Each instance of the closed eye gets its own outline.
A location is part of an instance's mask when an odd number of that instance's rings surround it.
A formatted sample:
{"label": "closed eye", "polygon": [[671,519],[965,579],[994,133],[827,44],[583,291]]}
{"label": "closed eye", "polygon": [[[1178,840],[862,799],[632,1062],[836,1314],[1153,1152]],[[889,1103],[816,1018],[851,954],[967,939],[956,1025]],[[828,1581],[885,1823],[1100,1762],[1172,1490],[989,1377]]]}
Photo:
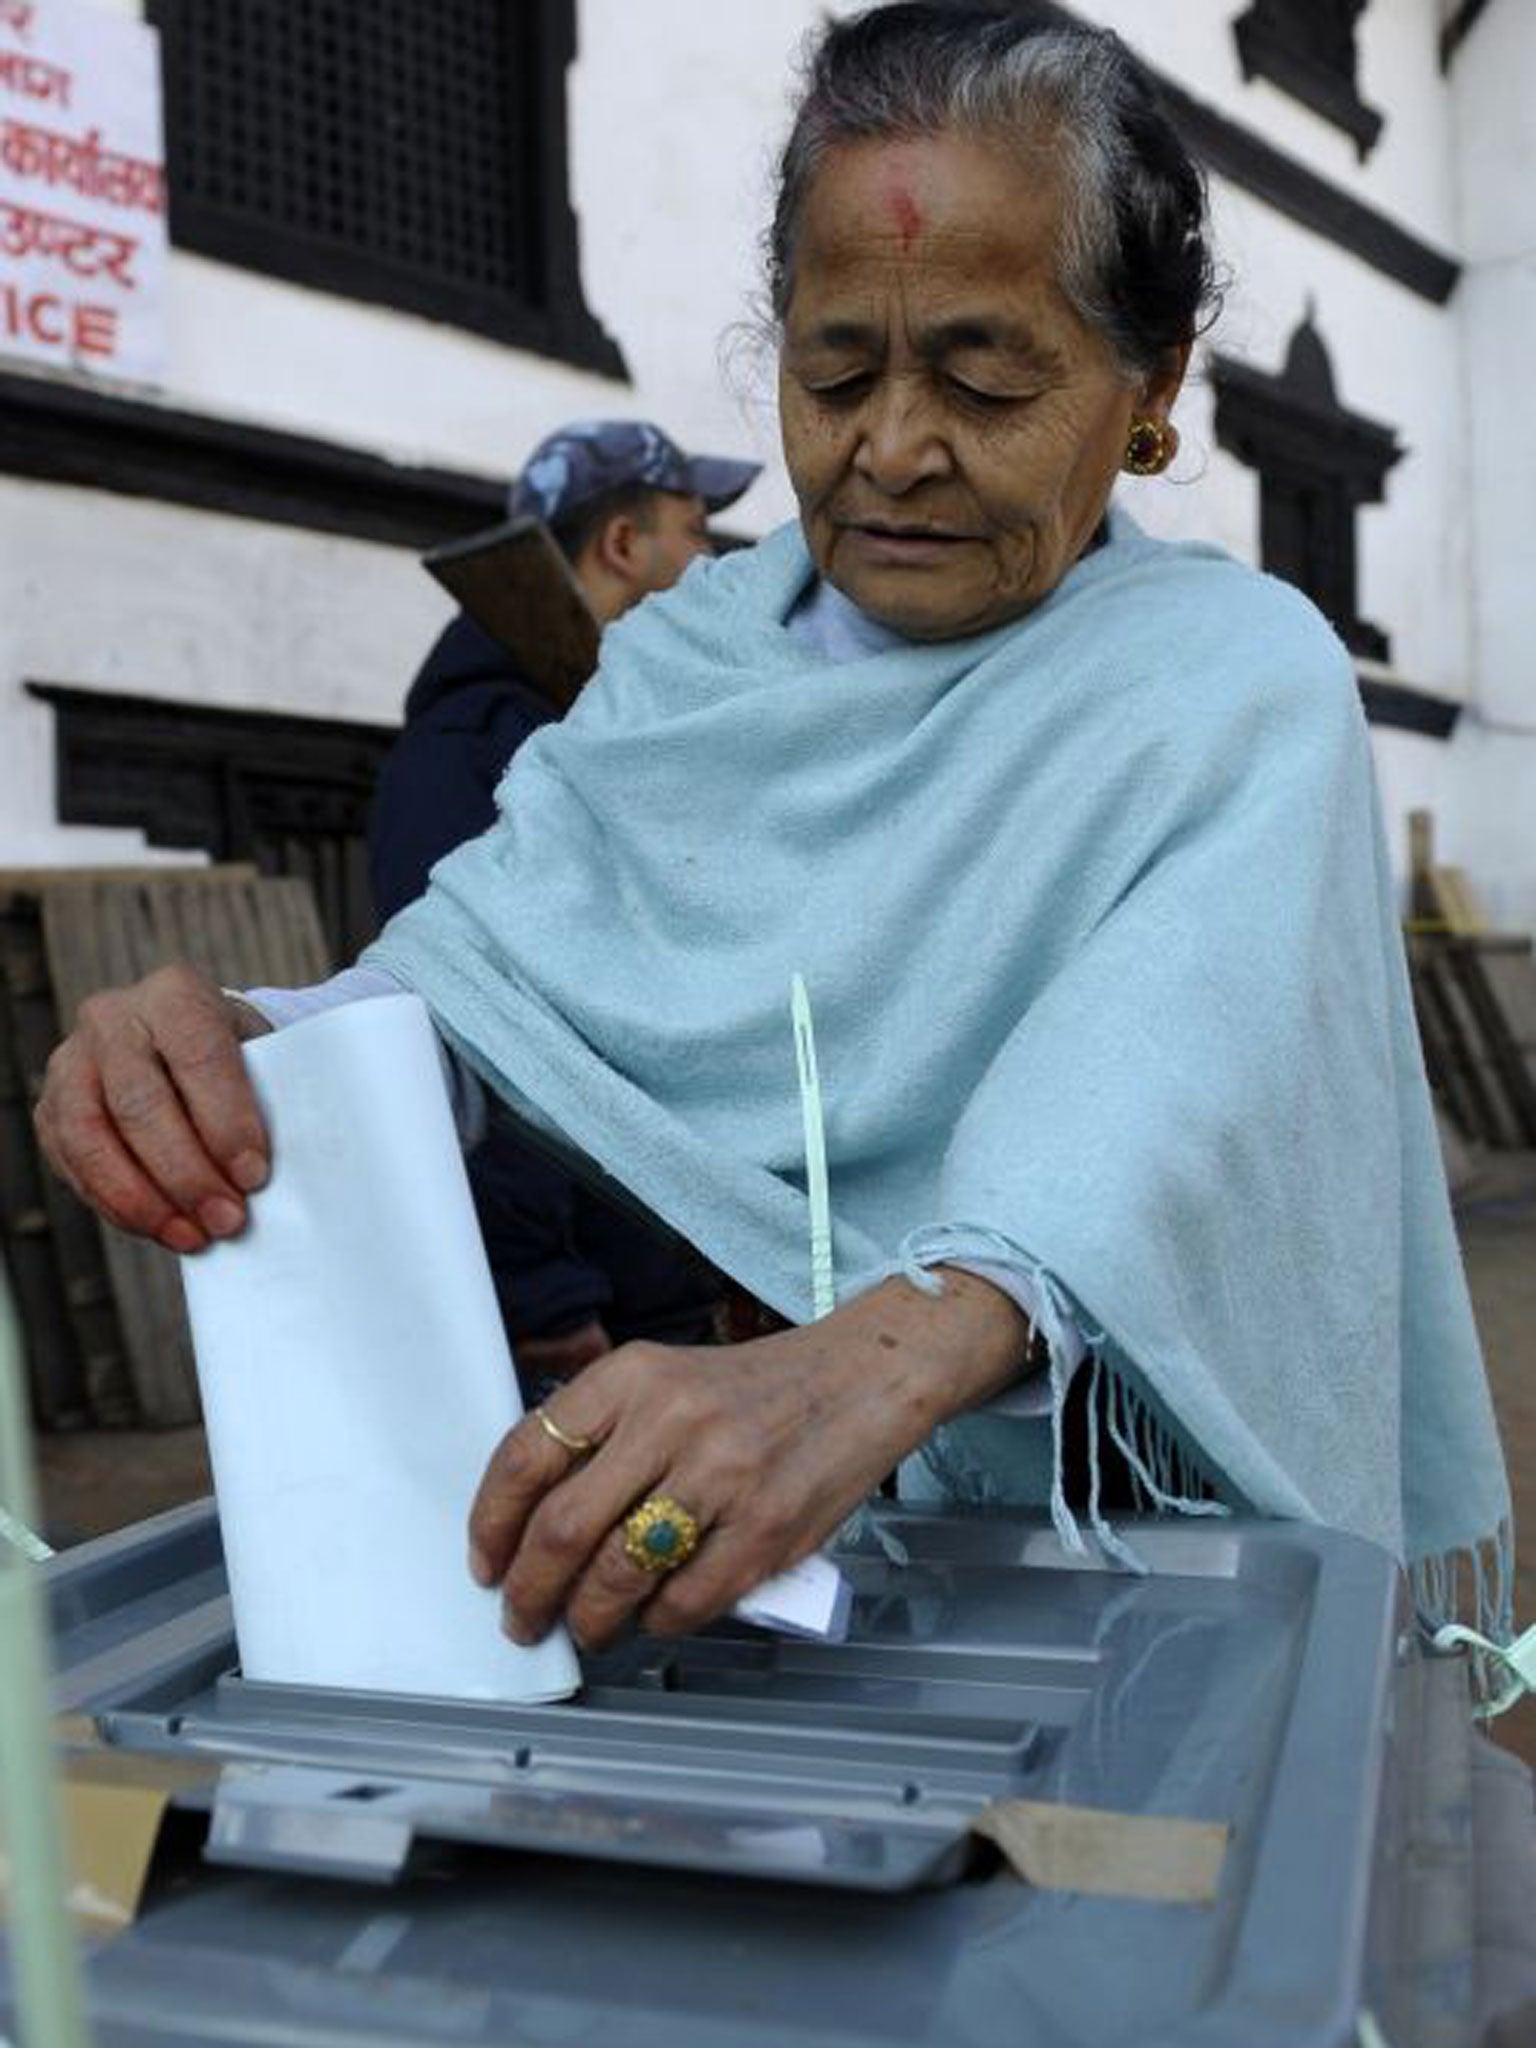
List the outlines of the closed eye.
{"label": "closed eye", "polygon": [[850,403],[866,395],[873,383],[873,374],[868,372],[856,372],[829,382],[803,385],[809,395],[822,403],[834,405]]}
{"label": "closed eye", "polygon": [[946,381],[951,395],[961,403],[982,411],[994,411],[1031,402],[1036,394],[1029,392],[997,392],[974,386],[960,379],[951,377]]}

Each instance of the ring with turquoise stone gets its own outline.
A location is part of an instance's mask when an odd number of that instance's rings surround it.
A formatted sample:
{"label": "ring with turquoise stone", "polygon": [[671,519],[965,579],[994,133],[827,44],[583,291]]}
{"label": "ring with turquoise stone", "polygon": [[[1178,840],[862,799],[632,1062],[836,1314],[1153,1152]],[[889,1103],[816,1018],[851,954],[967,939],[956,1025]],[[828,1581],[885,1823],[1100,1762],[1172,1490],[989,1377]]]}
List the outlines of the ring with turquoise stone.
{"label": "ring with turquoise stone", "polygon": [[677,1569],[694,1554],[700,1539],[700,1526],[691,1512],[671,1497],[659,1495],[646,1498],[625,1519],[622,1525],[625,1552],[631,1561],[646,1574],[658,1575]]}

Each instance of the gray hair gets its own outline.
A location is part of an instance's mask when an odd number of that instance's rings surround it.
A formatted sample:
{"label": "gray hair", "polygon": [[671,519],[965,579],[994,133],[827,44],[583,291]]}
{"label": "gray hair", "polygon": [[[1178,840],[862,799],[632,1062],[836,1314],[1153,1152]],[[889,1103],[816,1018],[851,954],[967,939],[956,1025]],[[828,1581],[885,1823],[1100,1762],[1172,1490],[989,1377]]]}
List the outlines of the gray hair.
{"label": "gray hair", "polygon": [[1058,261],[1061,286],[1083,321],[1102,334],[1128,377],[1146,375],[1194,335],[1215,296],[1203,177],[1160,105],[1146,73],[1113,32],[1078,26],[1044,28],[992,9],[903,0],[828,25],[808,48],[805,91],[780,162],[777,206],[767,240],[769,297],[775,319],[782,323],[792,293],[796,236],[806,199],[827,155],[844,144],[958,132],[994,140],[1037,157],[1042,144],[1054,145],[1062,177]]}

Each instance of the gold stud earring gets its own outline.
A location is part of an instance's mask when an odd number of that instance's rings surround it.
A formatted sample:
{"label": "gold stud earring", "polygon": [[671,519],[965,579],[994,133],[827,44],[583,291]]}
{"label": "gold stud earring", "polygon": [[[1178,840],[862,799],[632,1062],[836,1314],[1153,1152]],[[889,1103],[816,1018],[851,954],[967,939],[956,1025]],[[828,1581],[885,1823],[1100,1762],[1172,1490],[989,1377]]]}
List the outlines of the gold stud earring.
{"label": "gold stud earring", "polygon": [[1145,417],[1132,420],[1128,433],[1123,467],[1130,474],[1143,477],[1161,474],[1170,466],[1177,451],[1178,443],[1177,431],[1169,424],[1151,417]]}

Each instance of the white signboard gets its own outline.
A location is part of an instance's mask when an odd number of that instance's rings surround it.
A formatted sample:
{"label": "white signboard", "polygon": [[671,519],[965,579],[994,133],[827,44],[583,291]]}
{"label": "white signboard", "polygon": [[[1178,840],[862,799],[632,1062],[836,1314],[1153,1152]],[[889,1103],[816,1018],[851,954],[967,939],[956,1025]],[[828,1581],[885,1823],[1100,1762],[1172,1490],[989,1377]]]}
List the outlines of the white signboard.
{"label": "white signboard", "polygon": [[157,32],[143,23],[81,0],[0,0],[0,352],[71,369],[146,381],[162,377],[165,353],[166,201]]}

